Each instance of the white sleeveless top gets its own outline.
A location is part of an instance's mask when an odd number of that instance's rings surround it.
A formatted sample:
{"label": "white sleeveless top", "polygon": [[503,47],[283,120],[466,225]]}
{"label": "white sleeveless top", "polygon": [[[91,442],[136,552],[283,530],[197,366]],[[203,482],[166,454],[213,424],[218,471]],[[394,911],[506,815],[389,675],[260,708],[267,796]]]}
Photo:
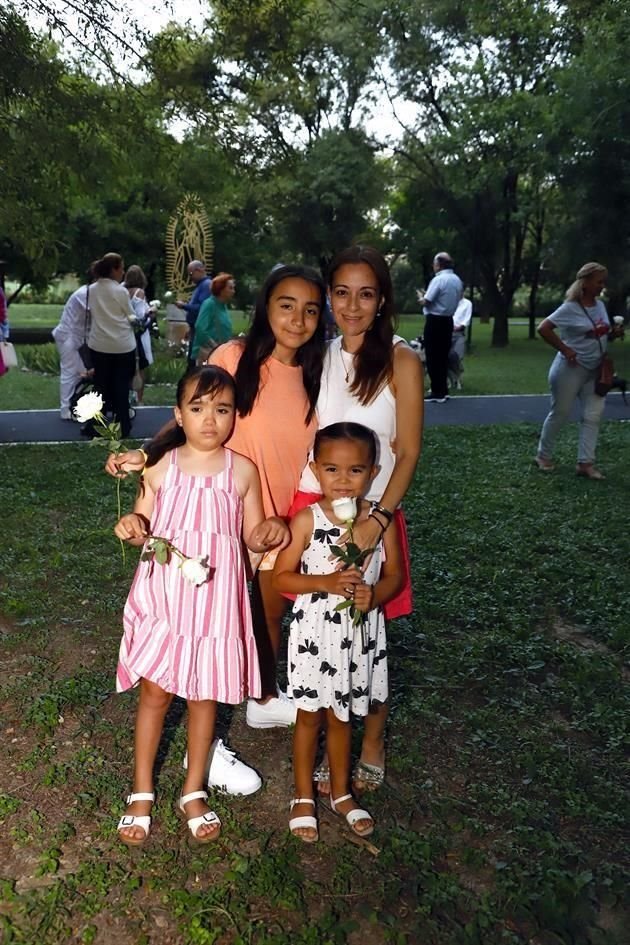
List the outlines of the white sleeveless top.
{"label": "white sleeveless top", "polygon": [[[392,445],[396,437],[396,402],[390,386],[386,385],[368,405],[362,405],[350,390],[354,374],[353,355],[344,351],[342,347],[342,337],[338,336],[330,342],[324,359],[320,391],[317,403],[318,430],[333,423],[345,421],[361,423],[376,434],[378,442],[376,462],[380,469],[366,497],[369,501],[380,501],[390,479],[395,463],[395,456]],[[302,474],[299,489],[304,492],[319,493],[320,488],[315,476],[307,465]],[[392,344],[406,343],[402,337],[395,335]],[[311,450],[309,461],[313,459]]]}

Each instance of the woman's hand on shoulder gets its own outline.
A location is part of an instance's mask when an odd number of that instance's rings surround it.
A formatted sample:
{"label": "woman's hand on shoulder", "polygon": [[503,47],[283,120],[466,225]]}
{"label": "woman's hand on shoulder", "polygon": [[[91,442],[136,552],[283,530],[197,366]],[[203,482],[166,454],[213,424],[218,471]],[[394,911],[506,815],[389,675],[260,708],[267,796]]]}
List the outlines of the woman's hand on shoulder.
{"label": "woman's hand on shoulder", "polygon": [[132,450],[118,454],[109,453],[104,469],[108,474],[117,478],[124,478],[129,472],[142,472],[145,465],[145,454],[140,450]]}

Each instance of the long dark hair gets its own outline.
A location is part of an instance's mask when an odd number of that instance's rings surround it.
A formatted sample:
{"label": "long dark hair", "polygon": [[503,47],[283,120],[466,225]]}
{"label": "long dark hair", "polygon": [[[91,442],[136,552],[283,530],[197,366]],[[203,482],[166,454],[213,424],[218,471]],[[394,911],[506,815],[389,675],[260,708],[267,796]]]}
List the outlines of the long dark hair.
{"label": "long dark hair", "polygon": [[[217,366],[211,365],[193,366],[178,382],[176,393],[176,405],[181,409],[185,402],[189,402],[209,393],[212,397],[225,388],[230,389],[236,401],[236,390],[234,380],[228,372]],[[186,437],[182,427],[173,420],[162,428],[147,446],[147,458],[146,467],[154,466],[165,454],[186,443]]]}
{"label": "long dark hair", "polygon": [[326,303],[326,290],[323,280],[313,268],[300,265],[282,265],[273,269],[262,286],[257,299],[250,329],[244,341],[242,353],[235,374],[237,397],[237,411],[243,418],[252,412],[261,384],[261,366],[272,354],[276,341],[270,326],[267,311],[269,297],[279,283],[288,278],[299,278],[313,285],[319,292],[320,314],[316,330],[311,339],[299,348],[296,354],[296,364],[302,368],[304,386],[309,404],[305,420],[306,425],[310,422],[314,414],[319,393],[325,344],[325,329],[324,314]]}
{"label": "long dark hair", "polygon": [[380,252],[368,246],[354,245],[339,252],[332,260],[328,270],[328,284],[331,291],[331,297],[336,272],[344,265],[354,265],[365,263],[371,268],[378,282],[379,294],[383,300],[379,307],[374,323],[366,333],[360,349],[354,356],[354,378],[349,390],[357,396],[360,403],[364,405],[368,404],[386,384],[391,381],[393,374],[393,337],[397,322],[395,312],[392,279],[387,262]]}

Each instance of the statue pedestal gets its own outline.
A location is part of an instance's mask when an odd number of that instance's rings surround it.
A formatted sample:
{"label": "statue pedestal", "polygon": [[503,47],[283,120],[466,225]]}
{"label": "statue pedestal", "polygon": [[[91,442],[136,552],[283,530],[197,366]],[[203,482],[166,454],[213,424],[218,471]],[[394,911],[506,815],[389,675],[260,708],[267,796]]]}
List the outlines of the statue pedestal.
{"label": "statue pedestal", "polygon": [[170,302],[166,307],[166,338],[169,343],[176,344],[181,344],[186,338],[189,331],[189,327],[186,321],[186,312]]}

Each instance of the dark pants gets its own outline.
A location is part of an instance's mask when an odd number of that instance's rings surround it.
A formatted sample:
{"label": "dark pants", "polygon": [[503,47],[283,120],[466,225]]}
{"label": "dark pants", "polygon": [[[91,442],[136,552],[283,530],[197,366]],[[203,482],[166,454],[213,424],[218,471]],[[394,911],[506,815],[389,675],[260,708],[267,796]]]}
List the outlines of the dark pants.
{"label": "dark pants", "polygon": [[447,383],[449,353],[451,346],[453,330],[453,318],[449,316],[433,315],[426,315],[424,334],[424,340],[427,370],[430,378],[432,395],[439,398],[446,397],[448,388]]}
{"label": "dark pants", "polygon": [[136,352],[135,347],[132,351],[122,354],[114,354],[95,351],[91,349],[92,361],[94,369],[94,387],[103,397],[105,408],[113,412],[115,420],[120,423],[122,437],[127,437],[131,429],[131,421],[129,413],[129,392],[131,381],[134,375],[136,366]]}
{"label": "dark pants", "polygon": [[188,345],[187,352],[187,369],[194,367],[196,363],[196,359],[192,355],[192,350],[194,342],[195,332],[196,317],[191,317],[187,312],[186,320],[189,327]]}

